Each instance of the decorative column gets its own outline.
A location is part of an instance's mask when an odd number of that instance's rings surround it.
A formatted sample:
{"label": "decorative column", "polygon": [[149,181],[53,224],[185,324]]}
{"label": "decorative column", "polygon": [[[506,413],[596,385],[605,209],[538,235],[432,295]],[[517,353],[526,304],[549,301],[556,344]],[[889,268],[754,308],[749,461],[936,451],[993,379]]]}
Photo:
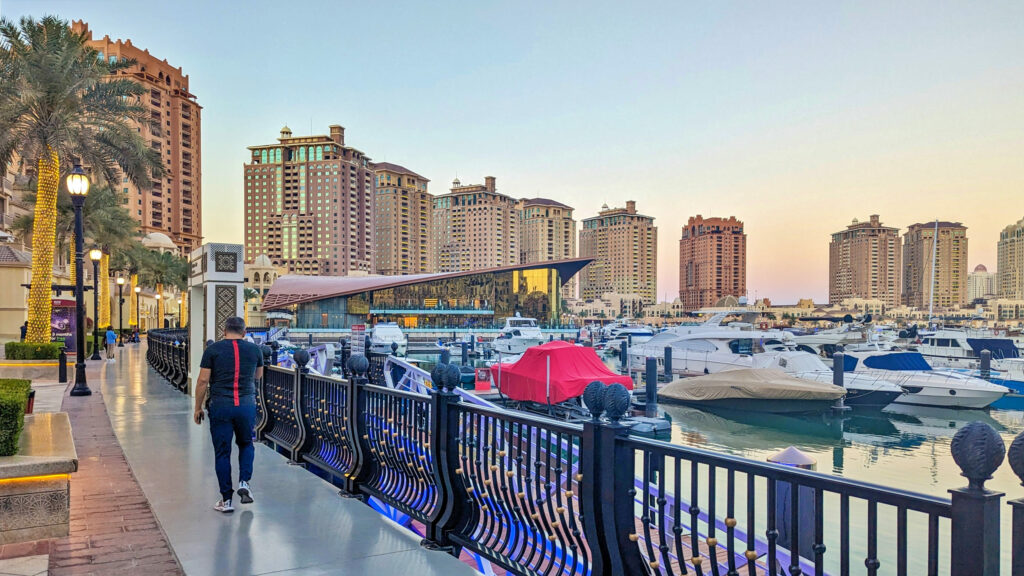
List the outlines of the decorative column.
{"label": "decorative column", "polygon": [[244,289],[243,246],[238,244],[209,243],[192,252],[189,257],[190,269],[188,296],[191,300],[190,313],[188,321],[189,331],[190,379],[198,373],[200,361],[207,341],[222,339],[224,322],[228,317],[244,315]]}
{"label": "decorative column", "polygon": [[998,576],[1000,567],[1000,506],[1003,493],[988,490],[984,485],[1003,462],[1007,450],[1000,435],[989,425],[979,421],[975,421],[960,429],[951,441],[950,449],[955,462],[969,482],[967,487],[949,490],[951,497],[951,576]]}

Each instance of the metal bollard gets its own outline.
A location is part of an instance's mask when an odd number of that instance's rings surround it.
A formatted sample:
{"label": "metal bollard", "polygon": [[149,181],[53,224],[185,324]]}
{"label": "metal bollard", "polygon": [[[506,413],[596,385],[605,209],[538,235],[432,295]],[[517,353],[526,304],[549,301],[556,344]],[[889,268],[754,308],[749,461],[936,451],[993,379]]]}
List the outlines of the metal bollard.
{"label": "metal bollard", "polygon": [[667,381],[672,381],[673,376],[672,365],[672,348],[667,345],[664,349],[664,373]]}
{"label": "metal bollard", "polygon": [[656,358],[648,357],[646,360],[646,380],[645,399],[646,417],[657,417],[657,363]]}
{"label": "metal bollard", "polygon": [[467,343],[464,341],[460,342],[461,352],[461,363],[463,366],[468,365],[468,352]]}
{"label": "metal bollard", "polygon": [[68,379],[67,372],[67,360],[66,347],[61,347],[58,358],[58,383],[67,383]]}
{"label": "metal bollard", "polygon": [[620,346],[620,362],[622,366],[622,370],[625,370],[627,366],[628,360],[627,346],[625,341],[621,341]]}
{"label": "metal bollard", "polygon": [[313,345],[313,335],[314,334],[310,333],[308,335],[308,344],[311,348]]}
{"label": "metal bollard", "polygon": [[991,351],[986,349],[980,352],[980,377],[985,380],[989,380],[991,377]]}

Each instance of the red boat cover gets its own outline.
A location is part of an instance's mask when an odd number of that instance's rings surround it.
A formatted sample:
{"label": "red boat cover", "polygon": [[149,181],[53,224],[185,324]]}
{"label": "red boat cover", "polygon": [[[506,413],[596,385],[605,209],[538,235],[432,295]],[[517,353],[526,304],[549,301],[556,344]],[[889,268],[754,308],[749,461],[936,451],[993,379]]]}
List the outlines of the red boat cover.
{"label": "red boat cover", "polygon": [[547,363],[550,358],[550,404],[559,403],[582,395],[585,388],[590,382],[600,381],[606,384],[621,383],[628,389],[633,389],[632,379],[627,376],[616,375],[604,365],[592,348],[579,346],[563,341],[554,341],[529,348],[519,360],[513,363],[501,364],[500,381],[496,365],[491,367],[492,374],[501,392],[512,399],[519,401],[531,401],[544,404],[548,403],[547,390]]}

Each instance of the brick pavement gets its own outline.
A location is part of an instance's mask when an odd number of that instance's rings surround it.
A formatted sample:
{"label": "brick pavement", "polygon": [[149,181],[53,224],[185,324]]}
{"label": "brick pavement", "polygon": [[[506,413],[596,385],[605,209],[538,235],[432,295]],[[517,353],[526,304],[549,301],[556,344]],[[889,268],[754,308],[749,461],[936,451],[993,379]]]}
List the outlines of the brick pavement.
{"label": "brick pavement", "polygon": [[88,397],[65,397],[62,409],[69,413],[79,460],[79,469],[71,478],[70,537],[53,541],[50,548],[49,569],[51,576],[142,574],[151,575],[184,573],[126,459],[113,431],[98,385]]}

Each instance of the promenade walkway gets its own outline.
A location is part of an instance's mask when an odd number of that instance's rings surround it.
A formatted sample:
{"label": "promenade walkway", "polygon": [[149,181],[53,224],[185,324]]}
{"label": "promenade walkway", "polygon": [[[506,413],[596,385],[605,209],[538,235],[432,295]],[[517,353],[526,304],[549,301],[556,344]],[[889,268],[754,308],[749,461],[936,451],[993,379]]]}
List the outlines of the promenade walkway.
{"label": "promenade walkway", "polygon": [[[89,363],[98,369],[90,377],[90,386],[101,393],[114,434],[159,526],[139,524],[162,530],[170,547],[166,558],[176,558],[184,572],[190,575],[239,575],[414,574],[418,576],[479,574],[449,555],[420,548],[419,538],[356,500],[341,498],[334,487],[263,446],[257,445],[253,483],[255,504],[237,505],[234,514],[224,515],[211,510],[219,495],[213,470],[213,453],[207,426],[196,426],[192,421],[191,399],[174,390],[144,363],[145,343],[121,348],[117,363]],[[75,410],[75,403],[90,401],[67,397],[64,409]],[[152,560],[153,564],[173,573],[177,566]],[[73,414],[75,438],[83,430]],[[85,472],[88,457],[79,450]],[[83,502],[73,500],[72,515]],[[136,573],[158,573],[138,567]],[[81,480],[76,474],[71,481],[73,486]],[[113,452],[116,445],[99,450]],[[85,570],[66,573],[89,573]]]}

